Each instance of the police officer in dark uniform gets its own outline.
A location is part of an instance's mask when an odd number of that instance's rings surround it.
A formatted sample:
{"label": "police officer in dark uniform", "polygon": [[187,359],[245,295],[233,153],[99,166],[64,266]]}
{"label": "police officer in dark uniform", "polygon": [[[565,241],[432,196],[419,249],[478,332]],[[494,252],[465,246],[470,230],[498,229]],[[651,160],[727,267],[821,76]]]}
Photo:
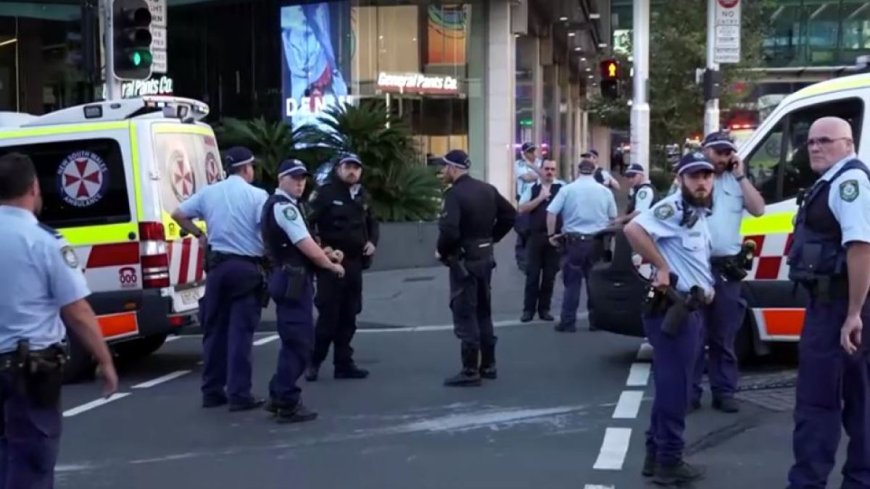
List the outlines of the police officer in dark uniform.
{"label": "police officer in dark uniform", "polygon": [[342,255],[333,251],[326,253],[311,237],[303,206],[299,202],[309,174],[304,165],[297,160],[289,160],[282,163],[278,170],[279,187],[262,208],[262,236],[271,268],[268,288],[270,297],[276,302],[277,328],[281,341],[277,367],[269,385],[270,401],[267,409],[275,414],[278,422],[303,422],[317,418],[317,413],[307,408],[301,401],[301,390],[296,383],[308,364],[314,341],[313,308],[313,275],[315,268],[341,277],[345,271],[339,263]]}
{"label": "police officer in dark uniform", "polygon": [[865,163],[857,159],[851,126],[844,120],[833,116],[816,120],[810,128],[807,143],[811,169],[822,176],[802,198],[795,222],[793,241],[788,255],[789,279],[805,288],[809,296],[799,347],[800,359],[798,372],[793,447],[795,462],[788,475],[790,489],[824,488],[834,466],[843,428],[849,438],[843,470],[843,489],[870,488],[870,333],[870,303],[866,300],[870,289],[870,170]]}
{"label": "police officer in dark uniform", "polygon": [[106,398],[118,390],[118,378],[94,313],[86,299],[90,293],[75,252],[60,234],[36,221],[43,205],[36,170],[30,158],[17,152],[0,157],[0,229],[0,265],[5,279],[0,286],[0,487],[11,489],[54,488],[54,472],[62,429],[61,388],[65,355],[62,345],[68,327],[96,359],[104,379],[103,394]]}
{"label": "police officer in dark uniform", "polygon": [[306,373],[306,380],[313,381],[317,379],[319,367],[328,355],[329,345],[333,344],[334,379],[363,379],[370,373],[354,364],[351,342],[356,330],[356,316],[362,311],[362,271],[369,267],[379,239],[379,226],[368,201],[369,197],[360,183],[363,164],[358,156],[351,154],[341,156],[330,180],[314,192],[309,200],[309,219],[322,246],[341,251],[343,255],[344,277],[338,277],[331,272],[323,271],[318,274],[316,304],[318,311],[315,346],[311,364]]}
{"label": "police officer in dark uniform", "polygon": [[442,179],[452,186],[445,192],[440,220],[436,255],[449,269],[451,298],[450,305],[453,315],[454,333],[461,341],[462,370],[456,375],[445,380],[446,386],[468,386],[481,384],[481,377],[496,379],[495,354],[496,337],[491,316],[491,281],[492,271],[496,265],[493,254],[493,245],[501,240],[512,228],[516,218],[516,209],[491,185],[468,176],[471,161],[463,150],[452,150],[444,156],[441,171]]}
{"label": "police officer in dark uniform", "polygon": [[528,216],[529,232],[526,244],[526,278],[524,298],[524,308],[521,321],[528,322],[532,320],[536,310],[542,320],[551,321],[555,319],[550,313],[550,308],[555,280],[559,267],[560,256],[557,248],[550,243],[547,234],[547,207],[565,183],[561,180],[556,179],[556,161],[548,160],[543,162],[541,170],[544,175],[542,181],[528,187],[520,198],[518,212]]}

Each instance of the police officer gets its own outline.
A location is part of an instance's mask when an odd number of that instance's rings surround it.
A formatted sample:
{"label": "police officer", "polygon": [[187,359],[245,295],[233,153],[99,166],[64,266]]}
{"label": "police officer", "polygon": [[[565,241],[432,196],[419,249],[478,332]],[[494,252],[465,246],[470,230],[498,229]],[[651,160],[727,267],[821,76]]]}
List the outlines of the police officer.
{"label": "police officer", "polygon": [[793,239],[788,258],[790,280],[805,287],[809,295],[799,347],[800,359],[798,373],[793,446],[795,462],[789,473],[789,489],[826,488],[828,477],[834,466],[842,428],[846,431],[849,441],[843,472],[843,488],[870,488],[870,349],[870,306],[867,301],[870,278],[870,172],[866,164],[857,159],[850,124],[839,118],[825,117],[815,121],[810,128],[807,144],[811,169],[822,176],[804,196],[796,217]]}
{"label": "police officer", "polygon": [[[704,471],[683,461],[685,418],[688,410],[692,376],[702,327],[702,304],[712,300],[714,282],[710,265],[711,236],[707,219],[713,184],[713,164],[700,153],[690,153],[681,158],[678,173],[681,183],[681,191],[662,200],[650,210],[640,214],[625,226],[624,233],[634,251],[652,264],[655,271],[653,286],[656,307],[647,308],[643,317],[645,333],[653,347],[655,396],[646,443],[647,451],[642,473],[646,476],[654,476],[654,483],[665,485],[683,483],[701,478]],[[661,297],[661,291],[670,287],[683,296],[697,287],[695,308],[676,323],[676,330],[668,330],[663,325],[668,309],[680,305]]]}
{"label": "police officer", "polygon": [[37,221],[42,205],[41,193],[34,164],[29,157],[19,153],[9,153],[0,158],[0,229],[0,266],[3,270],[5,287],[0,294],[0,420],[4,420],[0,425],[0,488],[54,488],[54,473],[62,427],[62,414],[60,402],[64,353],[62,343],[66,334],[64,323],[96,359],[104,379],[102,394],[107,397],[117,391],[118,380],[111,356],[101,333],[94,313],[86,299],[90,293],[74,251],[59,233]]}
{"label": "police officer", "polygon": [[[260,320],[263,286],[263,245],[260,230],[260,214],[269,194],[253,185],[255,157],[248,148],[234,147],[226,151],[224,163],[230,176],[225,180],[204,187],[184,202],[173,212],[172,217],[184,230],[200,239],[203,246],[208,245],[206,291],[200,306],[202,310],[203,346],[202,407],[218,407],[228,403],[231,411],[249,410],[262,406],[265,401],[251,394],[252,365],[251,360],[253,333]],[[203,219],[207,223],[208,236],[191,221],[195,218]]]}
{"label": "police officer", "polygon": [[638,214],[651,208],[656,200],[656,190],[647,177],[643,166],[637,163],[631,163],[624,173],[628,180],[630,187],[628,196],[629,200],[626,209],[626,214],[617,218],[615,223],[622,224],[629,221]]}
{"label": "police officer", "polygon": [[599,152],[595,149],[593,149],[588,152],[581,154],[581,159],[587,159],[593,162],[597,166],[593,174],[595,179],[598,183],[614,190],[620,190],[621,186],[612,175],[612,174],[599,166]]}
{"label": "police officer", "polygon": [[519,201],[519,214],[527,216],[529,223],[529,233],[526,244],[527,258],[526,278],[524,300],[524,309],[521,319],[522,323],[531,321],[536,310],[542,320],[550,321],[554,319],[550,312],[550,308],[555,279],[559,266],[559,254],[557,248],[552,245],[547,238],[546,216],[546,207],[566,183],[556,178],[556,161],[548,160],[541,165],[544,176],[541,182],[527,189]]}
{"label": "police officer", "polygon": [[[582,285],[596,257],[597,247],[595,234],[607,228],[610,222],[617,217],[617,209],[613,193],[594,179],[595,163],[588,159],[582,159],[578,166],[578,178],[570,184],[563,187],[547,207],[547,226],[548,238],[553,246],[557,246],[561,240],[564,244],[564,257],[562,261],[562,277],[564,289],[560,322],[554,329],[563,332],[576,332],[576,317]],[[557,234],[556,227],[559,216],[562,220],[562,232]]]}
{"label": "police officer", "polygon": [[342,278],[329,271],[319,271],[317,281],[318,287],[315,301],[318,311],[315,345],[311,364],[306,373],[306,380],[313,381],[317,379],[320,364],[327,358],[330,344],[334,345],[333,359],[335,379],[365,379],[369,372],[356,366],[353,360],[351,342],[356,330],[356,316],[362,311],[362,271],[369,267],[379,239],[379,225],[371,209],[368,195],[360,183],[363,165],[359,157],[353,154],[341,155],[331,179],[311,195],[309,219],[322,246],[342,251],[345,274]]}
{"label": "police officer", "polygon": [[742,325],[746,308],[741,295],[741,280],[746,274],[746,260],[742,248],[740,229],[744,208],[753,216],[763,215],[765,208],[764,199],[744,174],[744,167],[736,152],[736,146],[731,138],[723,132],[715,132],[706,137],[703,144],[704,155],[715,165],[712,212],[709,222],[712,239],[712,262],[716,292],[714,300],[707,309],[694,377],[692,409],[700,408],[702,392],[701,383],[705,365],[705,343],[708,359],[706,363],[712,394],[712,406],[718,410],[730,413],[739,411],[738,403],[734,398],[738,381],[738,368],[734,345],[737,334]]}
{"label": "police officer", "polygon": [[446,386],[468,386],[481,384],[481,377],[496,379],[495,352],[496,337],[491,316],[491,277],[494,266],[493,245],[501,240],[513,227],[517,210],[491,185],[468,176],[471,161],[463,150],[452,150],[443,157],[441,176],[445,183],[453,185],[444,193],[442,212],[440,218],[436,257],[449,267],[451,302],[455,334],[461,341],[462,370],[456,375],[445,380]]}
{"label": "police officer", "polygon": [[[522,156],[514,163],[514,173],[516,180],[516,198],[518,202],[522,197],[533,185],[538,183],[544,176],[542,169],[543,162],[538,155],[538,149],[533,142],[525,142],[521,147]],[[515,244],[515,258],[519,269],[525,273],[527,265],[526,261],[527,253],[526,248],[529,235],[529,220],[527,215],[519,214],[515,222],[515,228],[517,236]]]}
{"label": "police officer", "polygon": [[296,384],[309,362],[314,342],[313,307],[313,274],[315,267],[340,277],[345,274],[341,264],[342,254],[333,250],[324,251],[311,237],[304,209],[298,201],[304,192],[308,172],[303,164],[297,160],[287,160],[281,164],[278,170],[278,187],[275,192],[267,201],[262,210],[262,236],[271,267],[268,289],[270,297],[276,302],[277,328],[281,343],[276,370],[269,385],[270,401],[267,409],[276,415],[278,422],[301,422],[314,420],[318,414],[306,407],[301,400],[301,390]]}

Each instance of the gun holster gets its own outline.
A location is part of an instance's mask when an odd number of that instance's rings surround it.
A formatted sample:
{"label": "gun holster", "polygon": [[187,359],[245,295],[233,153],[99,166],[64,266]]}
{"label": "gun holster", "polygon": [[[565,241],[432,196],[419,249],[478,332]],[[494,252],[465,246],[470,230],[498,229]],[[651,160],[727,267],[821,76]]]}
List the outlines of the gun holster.
{"label": "gun holster", "polygon": [[444,264],[452,270],[456,270],[458,274],[460,280],[465,280],[471,276],[464,261],[456,256],[451,256],[444,260]]}
{"label": "gun holster", "polygon": [[287,284],[284,291],[283,298],[299,302],[301,300],[308,277],[307,271],[304,267],[298,266],[284,265],[281,269],[286,276],[287,280]]}
{"label": "gun holster", "polygon": [[8,354],[14,356],[6,365],[14,371],[17,378],[16,387],[20,393],[28,397],[34,406],[42,408],[54,408],[59,406],[63,376],[63,368],[66,361],[66,355],[64,349],[58,344],[42,350],[32,351],[27,340],[20,340],[15,352]]}

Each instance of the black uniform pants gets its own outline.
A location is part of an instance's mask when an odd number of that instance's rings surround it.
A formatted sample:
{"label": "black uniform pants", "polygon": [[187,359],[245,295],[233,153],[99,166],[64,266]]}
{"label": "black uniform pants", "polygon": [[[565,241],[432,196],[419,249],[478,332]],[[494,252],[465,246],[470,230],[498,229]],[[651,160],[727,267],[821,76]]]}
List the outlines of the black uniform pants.
{"label": "black uniform pants", "polygon": [[555,279],[560,265],[560,256],[556,247],[552,246],[545,233],[534,233],[529,236],[526,245],[527,253],[526,278],[524,300],[524,312],[533,313],[537,310],[540,313],[550,311]]}
{"label": "black uniform pants", "polygon": [[333,361],[334,365],[339,368],[347,367],[353,364],[351,342],[356,330],[356,316],[362,311],[362,259],[357,257],[346,258],[342,263],[346,274],[341,278],[329,271],[318,272],[315,304],[318,310],[318,317],[315,330],[315,346],[312,358],[313,365],[320,365],[327,357],[330,344],[334,344]]}
{"label": "black uniform pants", "polygon": [[464,343],[477,348],[488,345],[494,346],[497,340],[494,334],[494,328],[491,315],[491,285],[492,271],[495,267],[494,258],[490,256],[479,260],[464,262],[469,275],[465,277],[457,265],[450,266],[450,289],[451,295],[450,306],[453,317],[455,335]]}

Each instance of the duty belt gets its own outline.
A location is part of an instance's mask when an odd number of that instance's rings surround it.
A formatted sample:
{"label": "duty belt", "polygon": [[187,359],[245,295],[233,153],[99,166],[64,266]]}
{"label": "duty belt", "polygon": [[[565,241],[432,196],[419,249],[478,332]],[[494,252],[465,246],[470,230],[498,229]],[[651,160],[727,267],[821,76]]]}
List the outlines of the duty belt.
{"label": "duty belt", "polygon": [[492,256],[493,253],[492,240],[488,239],[481,239],[477,240],[467,240],[462,243],[462,257],[466,260],[474,261]]}
{"label": "duty belt", "polygon": [[569,233],[565,233],[564,236],[565,241],[569,243],[579,241],[588,241],[592,240],[596,238],[596,234]]}

